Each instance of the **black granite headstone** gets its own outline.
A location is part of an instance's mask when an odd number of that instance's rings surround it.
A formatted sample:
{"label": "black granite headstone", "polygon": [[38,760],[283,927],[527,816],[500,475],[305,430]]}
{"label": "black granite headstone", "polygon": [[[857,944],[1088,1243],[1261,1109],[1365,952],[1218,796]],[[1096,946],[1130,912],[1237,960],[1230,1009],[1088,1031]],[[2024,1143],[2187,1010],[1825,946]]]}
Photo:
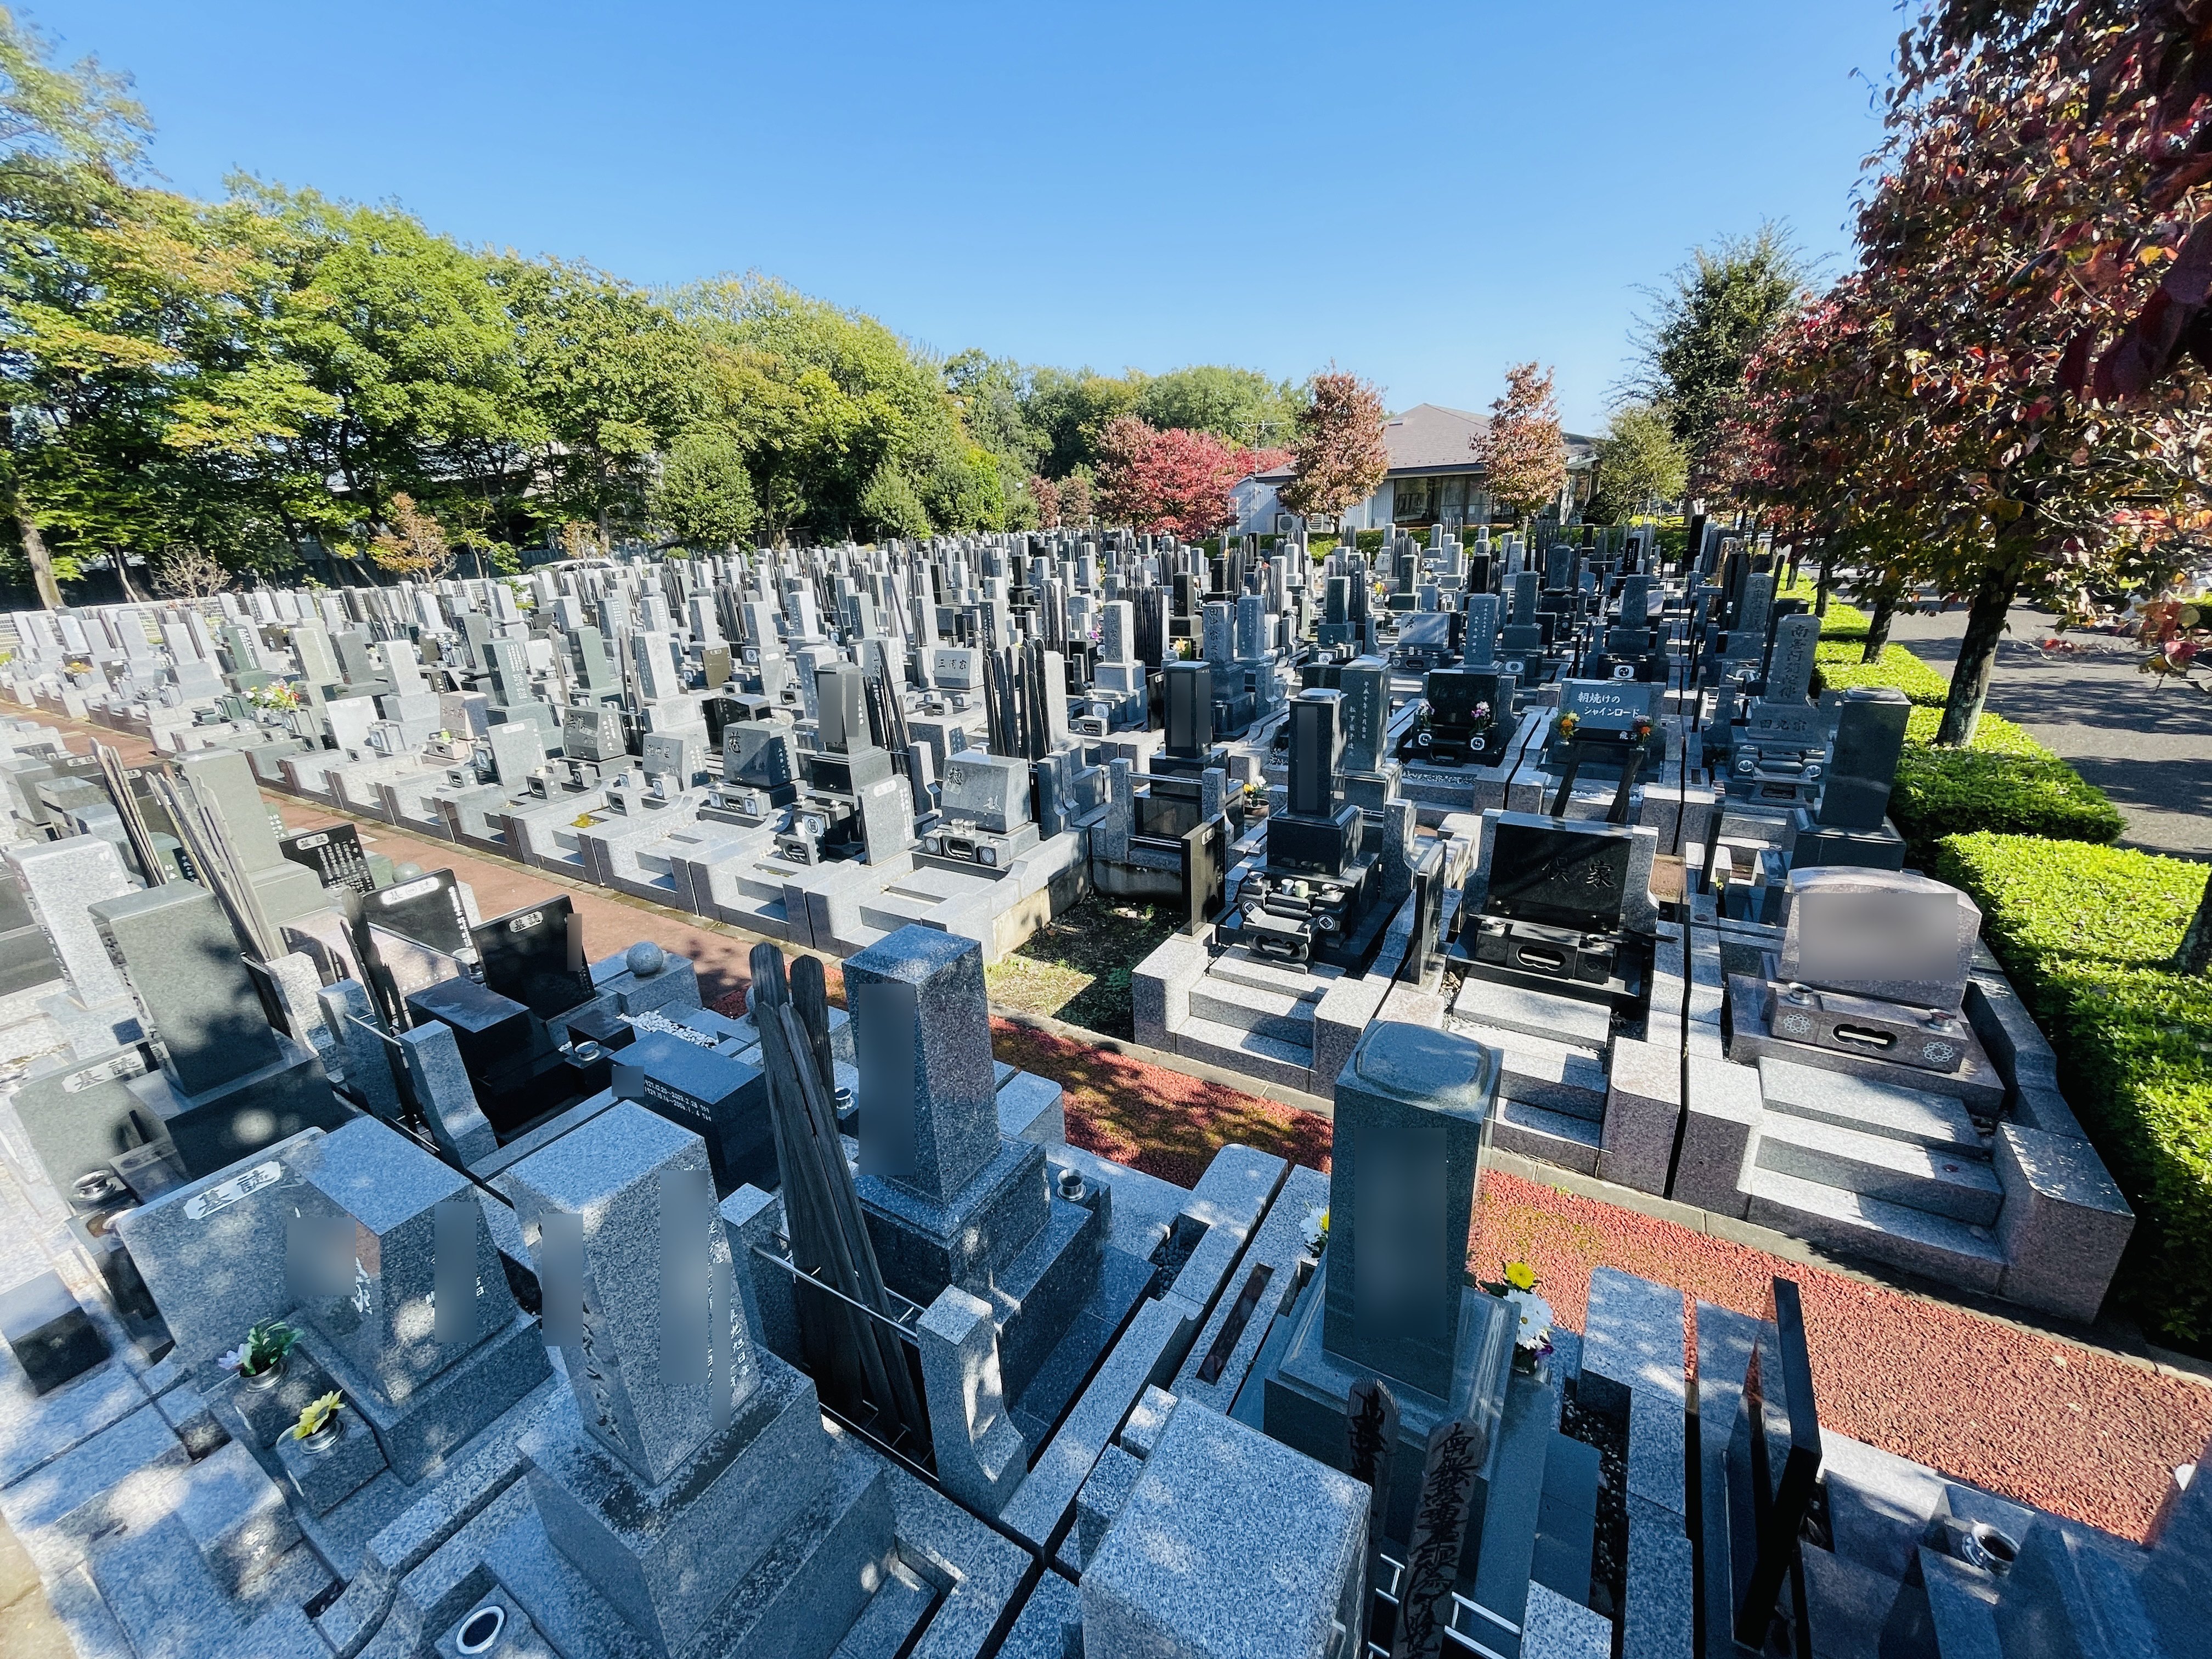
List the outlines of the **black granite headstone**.
{"label": "black granite headstone", "polygon": [[1180,932],[1196,937],[1219,917],[1225,905],[1226,824],[1219,817],[1192,826],[1181,838],[1180,872],[1182,881]]}
{"label": "black granite headstone", "polygon": [[1548,926],[1607,932],[1619,927],[1627,885],[1633,835],[1626,826],[1571,823],[1536,824],[1500,822],[1493,839],[1485,908],[1489,914]]}
{"label": "black granite headstone", "polygon": [[1771,1282],[1771,1316],[1752,1357],[1727,1461],[1727,1522],[1733,1604],[1729,1613],[1735,1639],[1757,1651],[1765,1650],[1784,1585],[1797,1559],[1802,1529],[1814,1494],[1821,1459],[1821,1445],[1799,1287],[1794,1281],[1776,1277]]}
{"label": "black granite headstone", "polygon": [[278,850],[286,859],[313,870],[325,888],[344,887],[364,895],[374,890],[374,882],[362,847],[357,829],[350,823],[338,823],[314,830],[301,832],[278,840]]}
{"label": "black granite headstone", "polygon": [[557,895],[538,905],[487,921],[471,928],[470,936],[481,961],[483,984],[488,989],[521,1003],[543,1018],[564,1012],[592,998],[589,970],[583,959],[581,923],[568,895]]}
{"label": "black granite headstone", "polygon": [[469,945],[469,921],[459,892],[457,878],[450,870],[441,870],[367,894],[362,901],[366,919],[375,925],[449,955],[456,955]]}

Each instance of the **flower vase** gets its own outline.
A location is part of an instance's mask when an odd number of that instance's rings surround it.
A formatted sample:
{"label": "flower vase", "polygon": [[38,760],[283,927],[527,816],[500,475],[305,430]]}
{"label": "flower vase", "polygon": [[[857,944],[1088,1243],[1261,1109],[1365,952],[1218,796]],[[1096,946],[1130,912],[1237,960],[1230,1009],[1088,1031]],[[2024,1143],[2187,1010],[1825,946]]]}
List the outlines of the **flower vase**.
{"label": "flower vase", "polygon": [[253,1390],[264,1392],[275,1389],[282,1380],[284,1370],[284,1360],[281,1358],[258,1371],[248,1374],[241,1370],[238,1374],[241,1385]]}
{"label": "flower vase", "polygon": [[1512,1352],[1512,1369],[1517,1374],[1534,1377],[1540,1375],[1540,1355],[1535,1351],[1516,1344]]}
{"label": "flower vase", "polygon": [[307,1449],[316,1451],[322,1451],[337,1443],[343,1431],[343,1423],[337,1414],[333,1413],[325,1423],[314,1431],[300,1437],[301,1443]]}

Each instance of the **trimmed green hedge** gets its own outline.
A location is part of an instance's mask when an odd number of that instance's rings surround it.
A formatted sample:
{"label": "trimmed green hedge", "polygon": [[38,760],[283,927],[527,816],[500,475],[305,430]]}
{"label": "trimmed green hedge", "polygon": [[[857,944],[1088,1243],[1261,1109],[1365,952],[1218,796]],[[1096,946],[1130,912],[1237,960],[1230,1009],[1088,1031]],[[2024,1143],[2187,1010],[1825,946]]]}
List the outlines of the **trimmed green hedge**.
{"label": "trimmed green hedge", "polygon": [[1939,748],[1934,744],[1948,690],[1948,679],[1902,646],[1889,645],[1875,664],[1859,664],[1860,646],[1825,637],[1814,653],[1817,681],[1823,690],[1888,684],[1902,690],[1913,704],[1891,802],[1891,817],[1908,844],[1908,858],[1917,867],[1928,868],[1941,836],[1987,831],[2090,843],[2110,843],[2123,831],[2124,820],[2101,791],[2088,783],[2066,762],[2004,717],[1984,711],[1972,743],[1963,749]]}
{"label": "trimmed green hedge", "polygon": [[1891,799],[1891,817],[1908,844],[1908,857],[1925,869],[1941,837],[1985,831],[2096,844],[2113,842],[2124,829],[2124,819],[2100,790],[2083,781],[2070,765],[2002,717],[1984,712],[1972,744],[1963,749],[1938,748],[1932,742],[1942,715],[1940,708],[1913,708]]}
{"label": "trimmed green hedge", "polygon": [[2212,1340],[2212,983],[2173,973],[2167,966],[2204,891],[2206,866],[2131,850],[1979,832],[1948,836],[1939,842],[1932,873],[1972,895],[1984,910],[1984,934],[2057,1052],[2062,1086],[2099,1152],[2139,1213],[2137,1227],[2116,1291],[2165,1340],[2202,1349]]}
{"label": "trimmed green hedge", "polygon": [[1902,645],[1887,645],[1876,663],[1862,662],[1863,629],[1858,639],[1832,640],[1825,634],[1815,648],[1816,691],[1825,689],[1843,690],[1868,686],[1890,686],[1904,691],[1911,702],[1921,707],[1941,708],[1948,697],[1949,680]]}

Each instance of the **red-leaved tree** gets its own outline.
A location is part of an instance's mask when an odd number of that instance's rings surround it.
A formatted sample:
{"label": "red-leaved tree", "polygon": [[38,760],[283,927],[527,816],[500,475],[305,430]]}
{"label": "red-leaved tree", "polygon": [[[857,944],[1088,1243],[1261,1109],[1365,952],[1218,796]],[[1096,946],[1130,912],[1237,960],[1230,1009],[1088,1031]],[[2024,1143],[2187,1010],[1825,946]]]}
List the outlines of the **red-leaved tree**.
{"label": "red-leaved tree", "polygon": [[1295,475],[1279,493],[1285,508],[1301,515],[1340,514],[1372,494],[1388,471],[1389,456],[1384,439],[1385,412],[1379,392],[1371,384],[1352,374],[1332,370],[1313,377],[1308,403],[1297,414],[1291,456]]}
{"label": "red-leaved tree", "polygon": [[1507,369],[1507,395],[1493,402],[1490,423],[1470,441],[1471,450],[1486,468],[1486,488],[1492,498],[1519,517],[1533,514],[1558,496],[1566,479],[1566,451],[1551,374],[1532,361]]}
{"label": "red-leaved tree", "polygon": [[1099,434],[1099,501],[1109,517],[1152,532],[1169,532],[1186,540],[1201,539],[1234,521],[1231,488],[1248,473],[1282,464],[1286,453],[1234,447],[1214,434],[1182,428],[1156,429],[1136,416],[1124,414],[1109,421]]}
{"label": "red-leaved tree", "polygon": [[2108,402],[2142,396],[2186,358],[2212,368],[2212,0],[1938,0],[1903,43],[1892,110],[1940,109],[1970,86],[2009,166],[1982,172],[1984,210],[2003,222],[2019,257],[1999,285],[1977,296],[1977,303],[1997,312],[2060,314],[2075,325],[2057,377],[2065,390]]}
{"label": "red-leaved tree", "polygon": [[[1938,9],[1904,42],[1887,116],[1888,135],[1858,213],[1859,269],[1835,291],[1850,321],[1846,341],[1823,343],[1817,367],[1827,399],[1848,405],[1862,452],[1852,462],[1869,509],[1911,528],[1918,574],[1971,603],[1938,741],[1962,744],[1973,736],[2009,605],[2025,594],[2078,615],[2099,590],[2128,587],[2157,552],[2130,529],[2122,510],[2201,494],[2211,433],[2203,371],[2186,363],[2124,404],[2100,399],[2083,381],[2095,343],[2128,327],[2148,277],[2081,282],[2040,274],[2074,259],[2046,241],[2050,224],[2103,227],[2119,238],[2145,180],[2138,171],[2104,166],[2097,125],[2112,90],[2099,78],[2111,65],[2048,20],[2117,15],[2106,0],[2070,5],[1980,0]],[[1970,11],[1993,31],[1975,35],[1959,23]]]}
{"label": "red-leaved tree", "polygon": [[1028,492],[1036,509],[1040,529],[1052,529],[1061,523],[1062,506],[1060,488],[1055,482],[1040,476],[1032,476],[1027,485]]}

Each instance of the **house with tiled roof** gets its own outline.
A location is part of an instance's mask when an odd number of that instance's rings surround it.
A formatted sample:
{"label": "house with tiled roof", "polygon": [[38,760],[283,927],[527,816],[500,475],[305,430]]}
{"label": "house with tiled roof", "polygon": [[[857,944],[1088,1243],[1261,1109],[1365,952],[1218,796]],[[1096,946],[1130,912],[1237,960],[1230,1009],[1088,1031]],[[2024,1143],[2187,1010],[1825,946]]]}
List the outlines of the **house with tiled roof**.
{"label": "house with tiled roof", "polygon": [[[1383,435],[1390,462],[1383,480],[1372,495],[1342,515],[1341,528],[1421,531],[1437,522],[1454,529],[1487,520],[1492,504],[1483,489],[1484,468],[1472,449],[1473,440],[1489,425],[1489,416],[1425,403],[1388,418]],[[1299,521],[1282,507],[1279,492],[1293,475],[1288,464],[1241,478],[1231,492],[1237,516],[1236,533],[1277,533],[1297,527]],[[1570,488],[1577,505],[1588,498],[1593,470],[1594,447],[1591,439],[1571,434],[1566,434]]]}

